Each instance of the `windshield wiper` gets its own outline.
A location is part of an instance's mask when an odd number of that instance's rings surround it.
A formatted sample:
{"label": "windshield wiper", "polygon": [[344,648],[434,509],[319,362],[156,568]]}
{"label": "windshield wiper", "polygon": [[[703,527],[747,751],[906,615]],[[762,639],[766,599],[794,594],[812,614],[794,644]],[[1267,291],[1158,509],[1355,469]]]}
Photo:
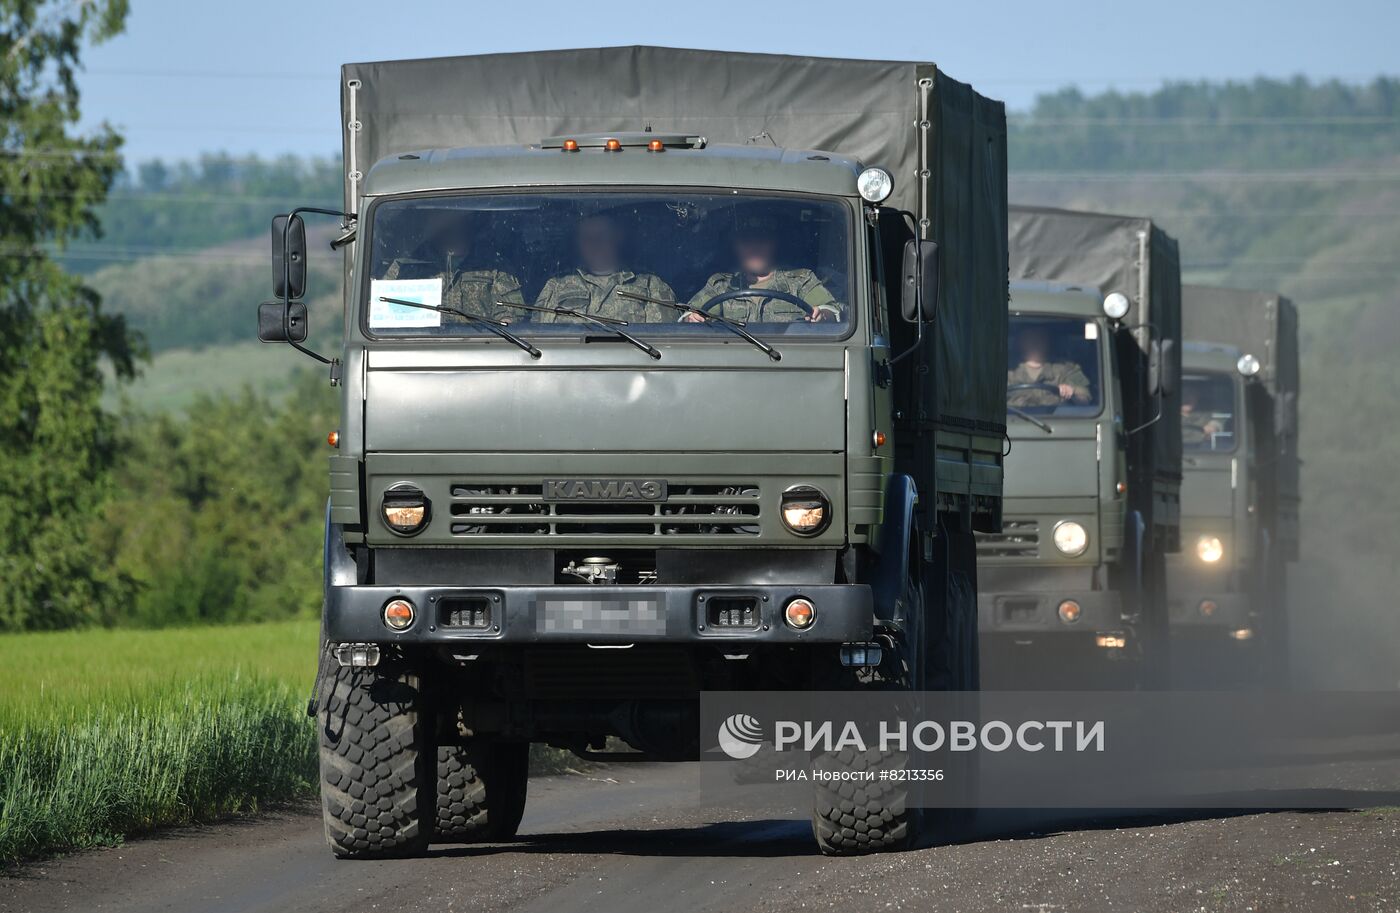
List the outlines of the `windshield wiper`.
{"label": "windshield wiper", "polygon": [[618,296],[655,304],[685,313],[695,313],[708,322],[714,322],[746,340],[764,352],[774,361],[781,361],[781,354],[771,346],[746,331],[746,323],[719,315],[709,313],[688,304],[684,304],[658,299],[621,289],[614,291]]}
{"label": "windshield wiper", "polygon": [[1047,423],[1018,408],[1008,405],[1007,411],[1035,425],[1048,434],[1053,434],[1053,428]]}
{"label": "windshield wiper", "polygon": [[431,305],[395,298],[380,296],[378,300],[387,303],[457,315],[469,321],[484,327],[496,335],[529,353],[532,358],[540,358],[542,354],[540,350],[527,341],[503,328],[510,325],[506,322],[469,313],[459,309],[446,306]]}
{"label": "windshield wiper", "polygon": [[543,312],[572,317],[588,322],[644,351],[653,359],[660,360],[663,355],[655,347],[618,328],[629,325],[627,321],[615,318],[592,315],[574,309],[562,307],[549,307],[497,301],[497,305],[537,312]]}

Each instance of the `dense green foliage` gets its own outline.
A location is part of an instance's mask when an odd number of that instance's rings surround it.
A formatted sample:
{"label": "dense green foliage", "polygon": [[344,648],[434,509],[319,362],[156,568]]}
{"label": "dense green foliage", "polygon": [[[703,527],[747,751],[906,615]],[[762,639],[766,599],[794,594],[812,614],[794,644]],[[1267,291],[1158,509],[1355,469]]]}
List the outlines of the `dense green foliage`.
{"label": "dense green foliage", "polygon": [[[125,173],[98,214],[105,234],[103,243],[78,247],[70,251],[75,268],[91,268],[113,260],[126,260],[161,254],[208,258],[207,248],[233,241],[265,237],[272,214],[302,204],[338,209],[341,195],[340,164],[327,159],[305,160],[289,156],[267,162],[255,157],[237,158],[221,153],[204,155],[196,162],[168,163],[156,160],[138,164],[135,175]],[[265,253],[266,245],[259,245],[258,255]]]}
{"label": "dense green foliage", "polygon": [[13,635],[0,638],[0,766],[0,864],[53,851],[109,843],[152,828],[210,818],[308,794],[317,775],[313,723],[304,712],[314,673],[316,626],[315,621],[266,625],[144,632],[92,631]]}
{"label": "dense green foliage", "polygon": [[115,491],[103,509],[100,542],[109,561],[136,590],[129,602],[104,605],[102,620],[108,624],[162,625],[275,619],[315,614],[320,602],[322,533],[326,495],[327,432],[337,427],[335,395],[320,371],[299,374],[290,394],[275,405],[249,392],[200,399],[185,415],[166,413],[127,416],[119,436],[123,459],[115,474]]}
{"label": "dense green foliage", "polygon": [[123,604],[130,590],[96,551],[92,524],[112,453],[110,421],[101,407],[103,358],[114,366],[116,376],[130,376],[137,347],[122,318],[103,312],[97,294],[60,269],[47,251],[98,230],[96,210],[118,172],[119,137],[106,128],[84,138],[70,133],[80,116],[75,76],[83,42],[103,40],[120,30],[128,8],[125,0],[64,4],[30,0],[0,0],[0,581],[0,630],[28,627],[65,627],[95,620],[102,607]]}
{"label": "dense green foliage", "polygon": [[1012,170],[1137,171],[1147,169],[1186,172],[1223,169],[1273,169],[1308,168],[1327,163],[1360,161],[1392,155],[1400,138],[1400,79],[1380,78],[1362,86],[1333,81],[1314,84],[1301,77],[1288,80],[1261,78],[1248,82],[1170,84],[1152,93],[1109,92],[1088,98],[1073,87],[1039,97],[1028,114],[1013,117],[1010,150]]}

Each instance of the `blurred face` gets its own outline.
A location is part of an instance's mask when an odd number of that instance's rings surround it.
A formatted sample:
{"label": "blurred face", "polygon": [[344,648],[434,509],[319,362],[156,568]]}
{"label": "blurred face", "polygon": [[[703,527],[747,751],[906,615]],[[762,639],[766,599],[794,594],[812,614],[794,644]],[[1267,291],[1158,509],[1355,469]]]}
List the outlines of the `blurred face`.
{"label": "blurred face", "polygon": [[620,232],[611,220],[603,217],[594,217],[580,221],[577,231],[577,244],[580,261],[586,270],[595,274],[609,274],[617,271],[619,267]]}
{"label": "blurred face", "polygon": [[760,235],[740,237],[735,244],[736,256],[739,266],[743,272],[751,276],[762,277],[771,274],[775,268],[775,243],[774,238]]}
{"label": "blurred face", "polygon": [[1019,342],[1019,350],[1023,361],[1035,364],[1044,363],[1049,349],[1049,340],[1048,333],[1041,329],[1031,328],[1022,331]]}
{"label": "blurred face", "polygon": [[463,212],[439,211],[429,214],[425,235],[430,244],[440,249],[444,253],[451,254],[457,257],[467,254],[471,248],[471,238],[467,216]]}

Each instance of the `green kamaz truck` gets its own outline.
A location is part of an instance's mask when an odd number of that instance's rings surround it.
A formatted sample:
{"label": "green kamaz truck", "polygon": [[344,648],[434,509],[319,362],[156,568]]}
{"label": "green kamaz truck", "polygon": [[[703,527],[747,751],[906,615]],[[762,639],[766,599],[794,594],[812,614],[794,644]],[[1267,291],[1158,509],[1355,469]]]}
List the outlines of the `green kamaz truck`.
{"label": "green kamaz truck", "polygon": [[978,534],[981,581],[979,619],[987,683],[996,687],[1162,686],[1169,671],[1164,581],[1165,555],[1179,546],[1180,427],[1176,421],[1181,329],[1180,268],[1176,242],[1148,219],[1013,205],[1009,215],[1012,277],[1008,354],[1006,497],[1003,530]]}
{"label": "green kamaz truck", "polygon": [[[416,853],[429,844],[510,838],[523,813],[529,743],[546,743],[598,758],[620,739],[632,759],[693,760],[716,736],[697,732],[698,697],[707,690],[977,689],[975,532],[999,529],[1004,423],[1007,260],[1005,109],[925,63],[832,60],[634,47],[345,65],[341,77],[346,197],[334,246],[345,252],[344,346],[332,356],[307,347],[304,216],[322,211],[302,208],[273,221],[274,300],[259,307],[260,339],[287,342],[326,362],[342,396],[326,524],[323,647],[315,699],[326,835],[336,855],[365,858]],[[813,805],[814,832],[825,853],[857,853],[907,844],[923,819],[894,785],[874,782]]]}
{"label": "green kamaz truck", "polygon": [[1290,300],[1275,293],[1195,286],[1183,288],[1184,357],[1180,415],[1184,453],[1182,497],[1182,551],[1168,562],[1169,602],[1177,685],[1187,688],[1227,683],[1284,685],[1288,681],[1289,647],[1285,589],[1287,565],[1299,557],[1299,478],[1297,402],[1300,381],[1296,310]]}

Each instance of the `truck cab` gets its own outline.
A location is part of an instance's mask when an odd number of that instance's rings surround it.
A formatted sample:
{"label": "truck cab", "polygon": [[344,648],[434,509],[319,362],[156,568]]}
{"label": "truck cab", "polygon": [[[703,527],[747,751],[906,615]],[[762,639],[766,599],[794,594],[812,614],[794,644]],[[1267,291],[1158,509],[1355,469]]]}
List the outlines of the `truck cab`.
{"label": "truck cab", "polygon": [[1056,664],[1062,676],[1084,663],[1120,654],[1129,635],[1123,586],[1115,570],[1121,561],[1127,508],[1122,391],[1114,340],[1120,328],[1105,312],[1098,289],[1045,281],[1016,281],[1012,283],[1008,339],[1008,441],[1003,528],[999,533],[980,533],[977,538],[982,587],[979,597],[979,621],[986,676],[997,681],[1034,659]]}
{"label": "truck cab", "polygon": [[[544,743],[596,760],[698,760],[718,734],[699,731],[701,697],[713,691],[975,690],[978,685],[974,529],[995,529],[1001,518],[1002,373],[988,354],[1006,338],[1005,110],[927,64],[824,60],[633,47],[348,65],[341,71],[347,195],[335,244],[347,257],[343,348],[332,358],[306,349],[305,230],[300,209],[274,220],[274,301],[260,306],[260,338],[287,342],[328,363],[342,394],[327,514],[322,649],[316,696],[326,837],[337,856],[372,858],[513,835],[525,803],[529,745]],[[954,822],[955,809],[922,815],[901,789],[875,783],[854,791],[814,786],[813,830],[823,852],[849,855],[909,845],[923,821]],[[781,101],[752,100],[739,112],[727,87],[740,80],[790,87]],[[855,150],[822,148],[826,139],[855,142]]]}
{"label": "truck cab", "polygon": [[1247,407],[1245,379],[1237,370],[1244,353],[1232,346],[1189,341],[1184,347],[1182,389],[1183,464],[1182,507],[1182,552],[1169,558],[1169,608],[1180,684],[1211,682],[1244,674],[1252,661],[1257,624],[1253,618],[1260,588],[1268,583],[1258,574],[1254,560],[1260,544],[1256,529],[1255,436]]}

